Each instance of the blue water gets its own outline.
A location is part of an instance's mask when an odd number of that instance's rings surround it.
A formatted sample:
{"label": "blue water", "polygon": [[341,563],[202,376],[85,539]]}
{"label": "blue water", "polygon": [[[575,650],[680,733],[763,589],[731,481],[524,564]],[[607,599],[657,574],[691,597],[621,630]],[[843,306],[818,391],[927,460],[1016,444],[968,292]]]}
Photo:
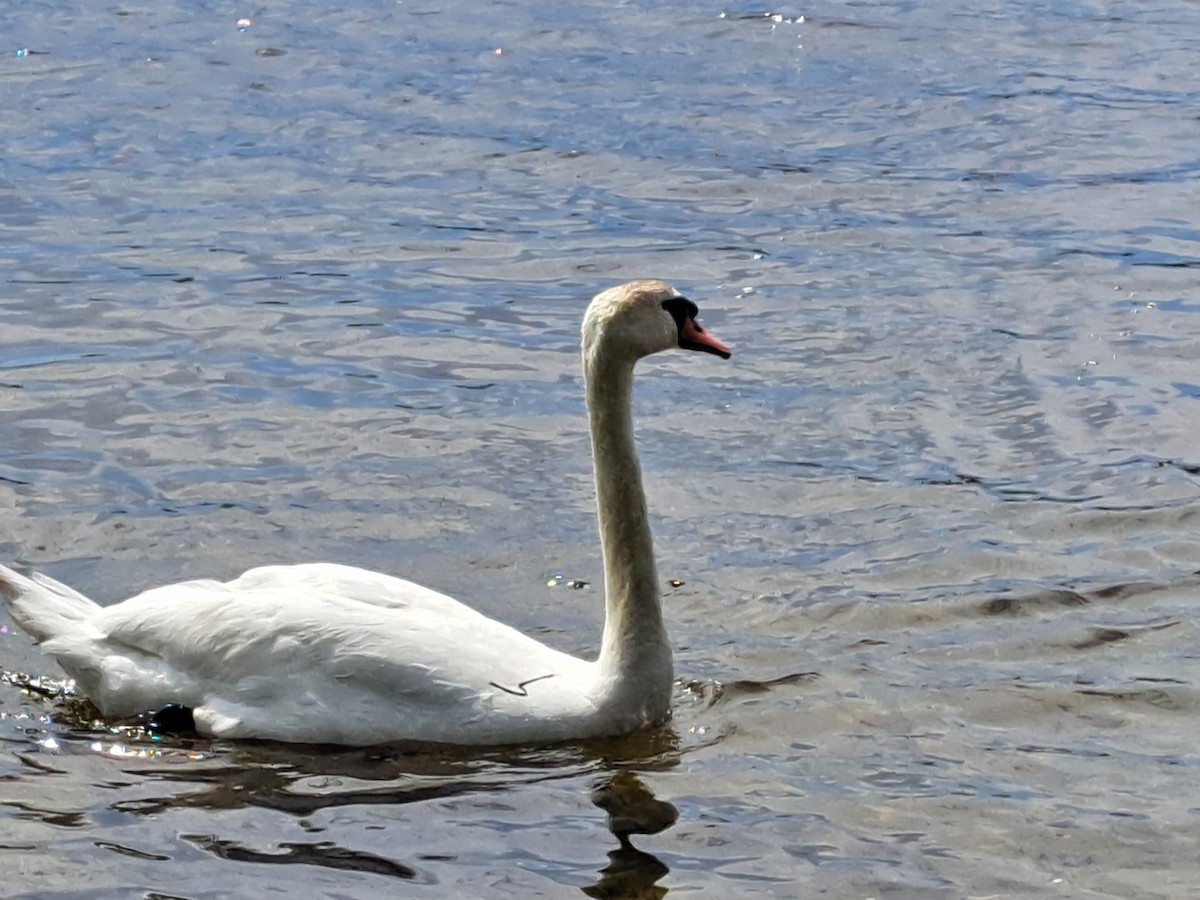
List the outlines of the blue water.
{"label": "blue water", "polygon": [[[828,4],[784,9],[652,4],[408,3],[108,6],[65,1],[9,5],[0,22],[0,558],[43,570],[108,603],[152,585],[276,562],[333,559],[417,578],[575,653],[596,649],[600,583],[576,345],[579,317],[590,294],[631,277],[666,277],[699,303],[705,323],[736,349],[732,362],[668,358],[642,368],[636,415],[663,579],[680,683],[670,731],[608,746],[458,755],[150,741],[18,687],[57,670],[18,632],[0,630],[0,850],[9,897],[244,896],[602,896],[1185,897],[1197,881],[1195,575],[1198,560],[1197,319],[1200,7],[1186,3]],[[606,789],[644,818],[673,803],[679,821],[622,849],[606,828]],[[589,588],[548,587],[557,571]]]}

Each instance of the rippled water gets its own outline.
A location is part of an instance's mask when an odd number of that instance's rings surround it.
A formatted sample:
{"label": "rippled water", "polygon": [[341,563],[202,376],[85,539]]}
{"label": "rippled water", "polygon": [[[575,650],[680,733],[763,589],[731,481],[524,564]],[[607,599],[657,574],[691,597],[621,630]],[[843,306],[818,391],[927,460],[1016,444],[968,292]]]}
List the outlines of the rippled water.
{"label": "rippled water", "polygon": [[987,5],[840,2],[785,9],[610,4],[410,3],[119,6],[55,0],[0,10],[0,248],[0,556],[46,571],[107,602],[161,582],[321,558],[401,573],[457,595],[565,649],[587,654],[598,643],[599,591],[546,586],[554,577],[599,580],[575,333],[589,295],[628,277],[667,277],[700,303],[706,323],[736,348],[733,361],[664,357],[642,368],[637,413],[663,577],[682,580],[666,599],[681,681],[670,729],[608,744],[479,754],[417,748],[358,751],[162,740],[93,722],[79,702],[55,702],[55,669],[20,633],[0,632],[0,855],[6,897],[475,896],[1182,897],[1200,880],[1196,630],[1190,616],[1200,585],[1198,240],[1200,8],[1191,3],[1021,2]]}

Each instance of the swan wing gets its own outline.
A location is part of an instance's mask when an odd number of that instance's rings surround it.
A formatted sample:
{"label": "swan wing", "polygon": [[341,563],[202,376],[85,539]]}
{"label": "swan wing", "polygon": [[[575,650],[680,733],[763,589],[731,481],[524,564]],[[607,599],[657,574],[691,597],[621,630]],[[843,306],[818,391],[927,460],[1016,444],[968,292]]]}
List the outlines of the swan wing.
{"label": "swan wing", "polygon": [[568,691],[590,664],[552,649],[444,595],[400,579],[343,566],[315,565],[257,568],[230,582],[199,580],[153,589],[98,612],[87,629],[56,637],[44,645],[78,679],[88,696],[108,714],[132,714],[175,703],[190,707],[200,730],[219,736],[361,744],[400,739],[451,740],[458,734],[486,732],[488,720],[520,718],[529,707],[526,683],[539,682],[538,709]]}

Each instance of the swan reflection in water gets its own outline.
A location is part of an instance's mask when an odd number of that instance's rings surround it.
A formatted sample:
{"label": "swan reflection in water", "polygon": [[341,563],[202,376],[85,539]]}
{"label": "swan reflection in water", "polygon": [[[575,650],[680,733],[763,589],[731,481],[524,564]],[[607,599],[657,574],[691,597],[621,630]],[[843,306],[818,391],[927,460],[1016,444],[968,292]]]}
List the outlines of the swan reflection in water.
{"label": "swan reflection in water", "polygon": [[664,896],[667,890],[656,883],[669,872],[668,867],[656,857],[633,846],[630,842],[630,834],[655,834],[674,825],[678,818],[678,812],[674,805],[656,798],[638,776],[626,770],[607,776],[592,793],[593,802],[608,813],[608,827],[621,845],[608,853],[609,863],[600,872],[600,878],[595,884],[582,889],[586,895],[597,898],[653,898]]}
{"label": "swan reflection in water", "polygon": [[[413,819],[404,810],[414,804],[475,797],[483,808],[493,808],[500,797],[521,790],[531,806],[540,802],[536,791],[556,783],[579,782],[603,816],[618,845],[593,862],[594,882],[579,887],[586,896],[601,898],[662,897],[668,890],[657,883],[670,872],[661,859],[632,845],[632,836],[658,834],[674,825],[679,814],[673,805],[656,797],[638,774],[670,770],[681,756],[678,734],[666,727],[623,738],[529,751],[487,751],[417,745],[354,750],[312,747],[264,743],[224,743],[173,735],[154,736],[156,756],[138,758],[133,753],[147,737],[130,727],[123,741],[91,741],[92,750],[111,756],[129,754],[125,774],[141,778],[139,796],[110,803],[107,809],[137,816],[162,816],[176,810],[223,811],[261,809],[287,814],[314,837],[325,830],[318,815],[325,810],[393,807],[397,822]],[[455,835],[441,835],[440,846],[425,852],[419,844],[409,846],[411,857],[401,858],[358,849],[331,840],[247,842],[207,830],[183,831],[179,839],[220,859],[241,863],[298,864],[422,882],[434,880],[442,866],[473,865],[445,846],[458,843]],[[580,884],[579,860],[556,860],[550,847],[533,848],[540,872],[561,874],[561,881]],[[513,847],[515,857],[528,858],[532,850]],[[86,739],[79,731],[62,748],[70,752],[70,743]],[[148,795],[156,785],[180,788]],[[372,812],[362,818],[378,824],[382,817]],[[215,818],[210,823],[215,830],[226,820]]]}

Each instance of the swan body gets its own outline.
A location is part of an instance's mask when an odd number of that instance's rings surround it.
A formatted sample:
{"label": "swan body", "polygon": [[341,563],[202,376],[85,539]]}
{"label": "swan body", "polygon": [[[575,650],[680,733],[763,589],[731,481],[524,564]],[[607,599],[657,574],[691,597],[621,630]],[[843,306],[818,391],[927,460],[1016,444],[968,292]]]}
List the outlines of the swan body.
{"label": "swan body", "polygon": [[547,742],[620,734],[663,721],[668,716],[673,679],[671,652],[662,618],[653,551],[630,415],[633,368],[638,358],[676,346],[730,356],[729,349],[695,322],[696,306],[661,281],[635,281],[602,292],[589,303],[581,333],[597,490],[597,507],[606,583],[606,619],[599,657],[590,662],[556,650],[443,594],[399,578],[348,566],[324,563],[254,568],[232,581],[194,580],[149,590],[104,608],[71,588],[36,572],[26,577],[0,565],[0,590],[15,621],[76,680],[81,691],[107,716],[134,715],[176,704],[190,709],[197,732],[211,736],[362,746],[395,741],[421,741],[476,745]]}

